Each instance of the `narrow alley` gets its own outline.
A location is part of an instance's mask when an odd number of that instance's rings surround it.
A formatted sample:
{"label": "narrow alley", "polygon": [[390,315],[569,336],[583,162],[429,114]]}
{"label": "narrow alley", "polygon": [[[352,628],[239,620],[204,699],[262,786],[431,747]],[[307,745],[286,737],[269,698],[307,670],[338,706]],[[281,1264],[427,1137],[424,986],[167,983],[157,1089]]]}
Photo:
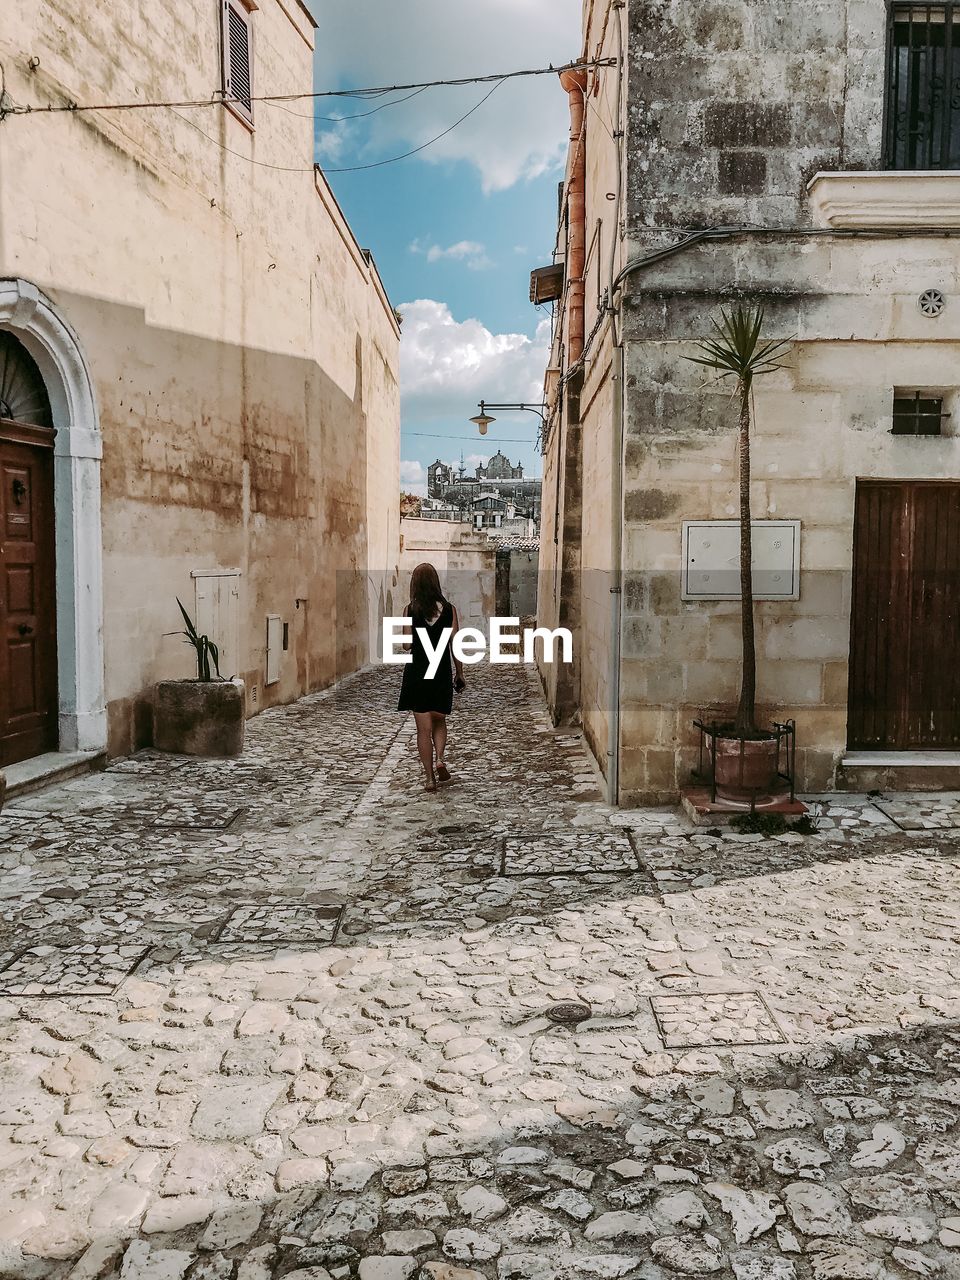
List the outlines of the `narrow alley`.
{"label": "narrow alley", "polygon": [[142,753],[85,778],[10,803],[0,817],[2,892],[0,1171],[0,1276],[146,1280],[359,1280],[714,1276],[751,1280],[957,1276],[960,1239],[960,1005],[951,976],[960,969],[960,798],[819,797],[816,834],[767,837],[697,832],[673,811],[608,810],[577,732],[551,729],[533,676],[526,668],[474,668],[450,737],[454,781],[435,795],[423,794],[409,724],[394,712],[397,673],[382,668],[252,721],[242,758],[212,762]]}

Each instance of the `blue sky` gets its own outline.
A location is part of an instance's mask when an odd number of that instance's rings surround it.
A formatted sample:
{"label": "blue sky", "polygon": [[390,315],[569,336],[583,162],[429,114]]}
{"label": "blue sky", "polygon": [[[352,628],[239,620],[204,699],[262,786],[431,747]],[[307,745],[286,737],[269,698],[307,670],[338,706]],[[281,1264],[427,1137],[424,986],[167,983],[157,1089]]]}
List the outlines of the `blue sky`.
{"label": "blue sky", "polygon": [[[404,489],[421,493],[426,465],[437,457],[474,464],[500,448],[532,474],[541,475],[541,461],[533,446],[537,420],[531,414],[503,413],[483,441],[467,421],[481,396],[492,401],[539,400],[546,353],[547,315],[528,303],[529,271],[551,261],[568,126],[566,96],[553,75],[504,83],[462,125],[415,157],[367,171],[336,173],[339,168],[375,163],[421,145],[447,128],[489,92],[491,85],[432,89],[393,105],[404,93],[377,100],[318,99],[318,157],[361,243],[373,251],[393,302],[405,313],[401,358],[403,409],[401,456]],[[558,64],[579,55],[580,0],[313,0],[318,29],[316,72],[317,88],[344,88],[450,78]],[[385,102],[392,103],[360,120],[342,118],[372,111]]]}

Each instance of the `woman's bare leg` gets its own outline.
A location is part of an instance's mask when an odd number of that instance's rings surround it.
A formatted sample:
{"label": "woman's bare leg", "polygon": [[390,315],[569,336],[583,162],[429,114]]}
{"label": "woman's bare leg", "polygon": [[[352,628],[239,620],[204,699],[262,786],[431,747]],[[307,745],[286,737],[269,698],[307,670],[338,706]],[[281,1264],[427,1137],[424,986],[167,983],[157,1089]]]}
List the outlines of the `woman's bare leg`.
{"label": "woman's bare leg", "polygon": [[441,713],[432,713],[432,730],[433,742],[436,754],[437,774],[439,781],[449,781],[449,772],[446,766],[444,758],[447,741],[447,725],[446,716]]}
{"label": "woman's bare leg", "polygon": [[433,765],[433,742],[432,725],[433,715],[429,712],[414,712],[417,734],[417,746],[420,759],[426,773],[426,789],[430,791],[436,790],[436,784]]}
{"label": "woman's bare leg", "polygon": [[446,716],[441,713],[431,713],[432,723],[432,736],[438,762],[443,762],[447,740],[447,727]]}

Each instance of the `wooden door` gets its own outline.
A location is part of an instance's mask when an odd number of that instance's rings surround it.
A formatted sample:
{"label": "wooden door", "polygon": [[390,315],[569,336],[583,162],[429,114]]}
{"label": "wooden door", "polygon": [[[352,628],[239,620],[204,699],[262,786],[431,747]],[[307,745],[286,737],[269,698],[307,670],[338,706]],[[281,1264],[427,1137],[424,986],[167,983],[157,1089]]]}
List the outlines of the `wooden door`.
{"label": "wooden door", "polygon": [[960,483],[911,481],[873,481],[857,483],[848,708],[848,744],[855,748],[899,750],[960,750]]}
{"label": "wooden door", "polygon": [[13,763],[58,748],[58,729],[53,472],[53,430],[0,421],[0,765]]}

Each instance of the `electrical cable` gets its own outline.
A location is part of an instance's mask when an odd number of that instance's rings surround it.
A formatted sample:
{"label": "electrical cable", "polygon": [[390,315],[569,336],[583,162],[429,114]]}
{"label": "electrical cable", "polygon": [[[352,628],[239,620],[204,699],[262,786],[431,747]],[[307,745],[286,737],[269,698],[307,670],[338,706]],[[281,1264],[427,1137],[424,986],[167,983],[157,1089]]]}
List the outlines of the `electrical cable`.
{"label": "electrical cable", "polygon": [[328,168],[315,163],[309,167],[288,167],[254,159],[228,147],[207,133],[196,124],[178,111],[171,108],[176,116],[195,130],[203,137],[228,154],[255,166],[286,173],[313,173],[318,170],[324,174],[355,172],[377,168],[404,160],[425,150],[449,134],[484,105],[504,81],[498,81],[481,100],[444,131],[417,147],[400,155],[363,165],[335,168]]}
{"label": "electrical cable", "polygon": [[[490,443],[513,443],[530,445],[530,438],[484,437],[482,441],[483,446]],[[401,435],[405,437],[412,437],[438,439],[456,441],[459,437],[407,431],[401,427]]]}
{"label": "electrical cable", "polygon": [[322,171],[326,174],[350,173],[378,168],[400,161],[418,154],[442,139],[463,123],[486,103],[505,81],[499,80],[475,105],[444,131],[421,145],[400,155],[368,164],[334,168],[323,167]]}
{"label": "electrical cable", "polygon": [[296,118],[312,120],[316,122],[339,124],[345,122],[369,117],[387,108],[404,103],[426,91],[425,86],[401,98],[386,102],[368,112],[336,117],[326,117],[292,111],[281,103],[273,100],[266,100],[266,104],[275,107]]}
{"label": "electrical cable", "polygon": [[[503,73],[357,89],[323,90],[306,93],[254,95],[243,103],[260,102],[278,103],[343,97],[368,97],[438,87],[453,87],[494,82],[498,84],[506,80],[547,75],[557,75],[567,71],[613,65],[612,59],[573,62],[568,64]],[[40,106],[31,104],[10,107],[7,116],[101,111],[136,110],[161,107],[172,108],[206,107],[241,102],[236,98],[229,98],[220,92],[209,98],[145,102],[139,101],[116,103],[82,104],[74,102],[64,104]]]}

